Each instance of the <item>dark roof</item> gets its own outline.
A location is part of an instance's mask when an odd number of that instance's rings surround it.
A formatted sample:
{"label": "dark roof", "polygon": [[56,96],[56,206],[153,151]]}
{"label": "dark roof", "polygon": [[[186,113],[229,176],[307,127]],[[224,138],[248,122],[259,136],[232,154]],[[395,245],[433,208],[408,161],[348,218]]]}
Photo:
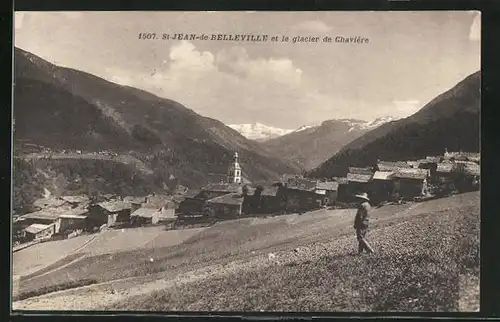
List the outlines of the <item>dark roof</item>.
{"label": "dark roof", "polygon": [[307,179],[298,178],[296,179],[289,179],[288,183],[287,184],[287,188],[290,189],[297,190],[312,191],[316,189],[316,181],[307,180]]}
{"label": "dark roof", "polygon": [[280,187],[276,187],[272,186],[270,187],[264,187],[264,188],[261,193],[261,195],[270,196],[276,196],[278,194],[279,188]]}
{"label": "dark roof", "polygon": [[366,174],[364,175],[372,174],[373,172],[373,170],[371,168],[367,167],[362,168],[360,167],[349,167],[348,170],[349,173],[354,174]]}
{"label": "dark roof", "polygon": [[202,190],[207,191],[220,192],[224,192],[233,193],[238,192],[238,190],[241,186],[240,184],[236,183],[211,183],[202,188]]}
{"label": "dark roof", "polygon": [[401,161],[378,161],[377,166],[378,170],[381,171],[394,171],[399,168],[411,168],[411,167],[407,162]]}
{"label": "dark roof", "polygon": [[316,189],[320,190],[337,191],[339,183],[334,181],[330,181],[326,182],[318,182],[316,186]]}
{"label": "dark roof", "polygon": [[360,174],[348,173],[347,176],[347,181],[350,182],[355,182],[366,183],[370,181],[372,179],[373,175],[371,174]]}
{"label": "dark roof", "polygon": [[395,178],[416,179],[421,180],[425,179],[428,175],[429,171],[425,169],[407,168],[400,168],[395,171],[394,176]]}
{"label": "dark roof", "polygon": [[216,204],[221,204],[238,205],[242,204],[244,199],[240,194],[234,193],[230,193],[224,195],[207,200],[207,203]]}

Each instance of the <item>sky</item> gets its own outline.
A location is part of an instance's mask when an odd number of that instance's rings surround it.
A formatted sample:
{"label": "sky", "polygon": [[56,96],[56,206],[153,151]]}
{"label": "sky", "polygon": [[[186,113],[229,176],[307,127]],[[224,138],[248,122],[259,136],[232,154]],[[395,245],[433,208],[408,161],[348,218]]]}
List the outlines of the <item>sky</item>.
{"label": "sky", "polygon": [[[227,124],[258,123],[293,130],[305,124],[317,124],[327,119],[352,118],[370,121],[380,117],[405,117],[414,113],[439,94],[449,89],[466,77],[480,69],[480,12],[470,11],[370,12],[321,12],[15,12],[14,45],[58,65],[85,71],[110,81],[143,89],[162,97],[176,100],[199,114],[217,119]],[[321,40],[317,43],[270,41],[263,42],[159,39],[164,34],[246,34],[293,37],[317,36]],[[368,39],[367,43],[357,44],[320,41],[326,36],[360,37]],[[141,32],[158,34],[156,40],[138,39]]]}

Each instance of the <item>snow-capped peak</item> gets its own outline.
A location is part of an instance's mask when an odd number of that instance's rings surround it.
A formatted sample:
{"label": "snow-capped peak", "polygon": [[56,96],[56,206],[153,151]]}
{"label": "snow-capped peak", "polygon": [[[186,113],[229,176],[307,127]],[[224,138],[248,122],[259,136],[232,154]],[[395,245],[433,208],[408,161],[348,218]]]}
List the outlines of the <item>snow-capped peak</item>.
{"label": "snow-capped peak", "polygon": [[356,130],[371,130],[376,128],[382,125],[382,124],[397,120],[396,118],[389,116],[385,117],[380,117],[374,120],[370,121],[357,120],[349,119],[345,119],[339,120],[349,125],[349,131]]}
{"label": "snow-capped peak", "polygon": [[278,128],[270,126],[257,122],[253,124],[235,124],[227,125],[231,128],[237,131],[248,139],[255,140],[266,140],[282,136],[289,133],[294,130]]}

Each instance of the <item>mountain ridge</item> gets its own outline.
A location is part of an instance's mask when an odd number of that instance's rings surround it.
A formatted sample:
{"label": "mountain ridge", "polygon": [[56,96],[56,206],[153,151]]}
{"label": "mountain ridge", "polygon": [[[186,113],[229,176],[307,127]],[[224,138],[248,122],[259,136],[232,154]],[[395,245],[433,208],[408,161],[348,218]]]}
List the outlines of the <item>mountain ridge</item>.
{"label": "mountain ridge", "polygon": [[367,121],[351,119],[334,119],[326,120],[317,125],[305,125],[292,132],[277,138],[271,139],[261,143],[262,146],[269,151],[275,151],[289,162],[293,162],[299,166],[304,170],[311,170],[329,158],[345,145],[360,136],[364,133],[383,124],[395,120],[391,117],[384,117],[371,121]]}
{"label": "mountain ridge", "polygon": [[394,122],[386,123],[370,131],[349,143],[323,164],[309,173],[312,176],[328,176],[345,175],[348,166],[364,166],[374,164],[378,158],[390,161],[405,159],[415,159],[431,155],[441,155],[445,149],[479,152],[479,136],[480,128],[479,124],[480,102],[480,85],[481,75],[479,71],[466,77],[450,89],[441,94],[426,104],[418,111],[412,115]]}
{"label": "mountain ridge", "polygon": [[[235,150],[241,155],[241,163],[251,181],[264,181],[276,179],[283,173],[296,173],[297,168],[281,160],[270,151],[266,151],[256,142],[247,139],[221,122],[198,114],[175,101],[159,97],[141,89],[116,84],[91,74],[71,68],[60,67],[22,49],[15,48],[14,59],[15,74],[14,95],[14,150],[16,154],[23,154],[27,143],[43,146],[55,151],[66,150],[92,152],[107,150],[126,155],[131,154],[148,165],[155,174],[150,181],[163,180],[173,173],[184,185],[196,187],[209,181],[208,173],[225,173]],[[112,177],[111,168],[109,180],[120,180]]]}

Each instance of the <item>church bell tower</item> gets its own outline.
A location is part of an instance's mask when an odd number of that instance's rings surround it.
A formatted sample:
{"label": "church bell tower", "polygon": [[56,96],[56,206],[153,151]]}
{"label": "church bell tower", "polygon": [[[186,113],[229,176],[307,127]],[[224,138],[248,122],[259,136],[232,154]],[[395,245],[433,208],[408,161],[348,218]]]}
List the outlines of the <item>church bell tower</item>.
{"label": "church bell tower", "polygon": [[228,182],[231,183],[240,183],[242,182],[242,178],[241,167],[238,161],[238,153],[236,152],[235,151],[233,163],[230,166],[228,170]]}

